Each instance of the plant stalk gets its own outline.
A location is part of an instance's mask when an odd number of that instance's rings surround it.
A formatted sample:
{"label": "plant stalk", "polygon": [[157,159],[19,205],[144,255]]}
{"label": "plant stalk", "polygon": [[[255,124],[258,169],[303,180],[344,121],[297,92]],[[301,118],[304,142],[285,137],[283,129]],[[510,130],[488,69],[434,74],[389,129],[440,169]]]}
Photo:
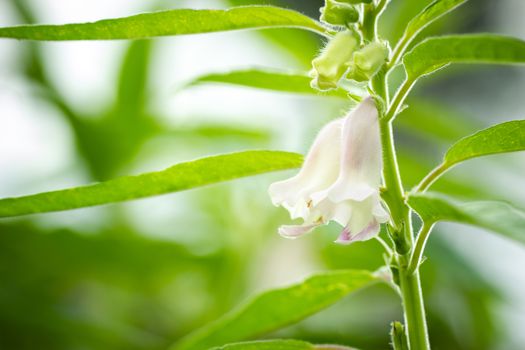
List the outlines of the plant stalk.
{"label": "plant stalk", "polygon": [[[413,250],[414,242],[411,219],[411,211],[405,201],[405,195],[397,161],[392,126],[392,122],[401,109],[404,102],[415,82],[407,77],[389,104],[388,82],[387,77],[391,67],[385,65],[370,83],[375,95],[383,100],[388,106],[386,112],[382,113],[380,120],[380,134],[383,154],[383,178],[385,189],[382,193],[382,197],[388,206],[391,218],[390,231],[396,244],[396,261],[399,274],[399,286],[401,292],[408,346],[409,350],[430,350],[426,320],[418,266],[413,271],[409,271],[409,258]],[[362,31],[364,39],[368,41],[377,40],[377,20],[388,2],[387,0],[381,0],[375,9],[369,5],[364,7]]]}
{"label": "plant stalk", "polygon": [[406,333],[410,350],[429,350],[430,346],[428,338],[428,332],[420,281],[419,268],[412,272],[408,271],[406,256],[400,258],[400,265],[399,276],[401,293],[403,301],[403,308],[404,312]]}
{"label": "plant stalk", "polygon": [[430,348],[419,273],[418,267],[413,271],[409,271],[409,259],[410,253],[413,249],[414,241],[412,229],[410,209],[405,202],[404,191],[398,166],[392,129],[392,123],[393,117],[389,118],[382,117],[380,123],[381,139],[383,151],[383,181],[386,189],[383,194],[383,198],[389,207],[393,229],[393,235],[400,235],[396,239],[404,240],[402,247],[406,247],[408,251],[397,251],[397,261],[399,272],[399,285],[401,292],[408,346],[410,350],[429,350]]}
{"label": "plant stalk", "polygon": [[422,227],[419,233],[411,255],[410,260],[408,266],[408,273],[414,273],[418,269],[423,257],[424,250],[429,236],[432,230],[433,224],[425,223]]}
{"label": "plant stalk", "polygon": [[[383,193],[383,198],[389,207],[394,229],[397,231],[401,231],[403,224],[403,219],[407,216],[406,211],[408,209],[404,203],[404,192],[398,167],[393,137],[392,127],[392,123],[383,118],[380,121],[381,140],[383,153],[383,177],[385,185],[385,190]],[[411,240],[408,236],[407,238]]]}
{"label": "plant stalk", "polygon": [[390,105],[384,117],[385,119],[389,121],[393,120],[402,109],[403,104],[410,91],[415,83],[413,80],[407,78],[402,84],[399,88],[394,96]]}
{"label": "plant stalk", "polygon": [[445,164],[441,164],[441,165],[432,170],[418,185],[415,189],[414,191],[417,192],[425,192],[443,173],[449,169],[449,167]]}

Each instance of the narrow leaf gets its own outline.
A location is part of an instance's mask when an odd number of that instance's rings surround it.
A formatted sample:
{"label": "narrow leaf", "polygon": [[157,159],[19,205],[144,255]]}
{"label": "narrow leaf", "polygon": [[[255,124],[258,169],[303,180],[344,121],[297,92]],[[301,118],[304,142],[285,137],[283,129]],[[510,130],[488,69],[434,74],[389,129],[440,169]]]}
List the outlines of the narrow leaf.
{"label": "narrow leaf", "polygon": [[494,154],[519,151],[525,150],[525,120],[517,120],[496,125],[478,132],[474,134],[461,139],[450,148],[445,155],[444,159],[444,163],[449,167],[460,162],[473,158]]}
{"label": "narrow leaf", "polygon": [[398,45],[401,46],[395,50],[401,52],[409,45],[423,29],[444,15],[458,7],[468,0],[437,0],[434,1],[426,7],[409,22],[401,39]]}
{"label": "narrow leaf", "polygon": [[430,38],[417,45],[408,53],[404,56],[403,60],[409,81],[414,81],[421,76],[431,73],[451,63],[494,64],[525,64],[525,41],[510,37],[488,34],[470,34],[468,35],[456,35]]}
{"label": "narrow leaf", "polygon": [[444,15],[453,10],[464,3],[468,0],[436,0],[431,3],[426,7],[415,17],[409,22],[405,31],[405,36],[411,37],[416,35],[427,26]]}
{"label": "narrow leaf", "polygon": [[0,217],[9,217],[30,214],[66,210],[118,202],[180,191],[211,184],[273,171],[297,168],[302,164],[302,155],[293,153],[274,151],[246,151],[243,152],[214,156],[178,164],[162,171],[147,173],[141,175],[121,177],[105,182],[74,188],[14,198],[8,198],[0,199]]}
{"label": "narrow leaf", "polygon": [[444,173],[449,169],[461,162],[474,158],[494,154],[521,151],[525,150],[525,120],[517,120],[496,125],[473,134],[462,139],[455,143],[445,154],[443,162],[422,180],[418,187],[419,192],[426,189]]}
{"label": "narrow leaf", "polygon": [[173,136],[177,138],[199,138],[208,140],[219,139],[221,138],[230,140],[235,139],[244,139],[250,141],[268,141],[271,136],[271,132],[264,129],[239,126],[239,127],[234,126],[210,123],[211,124],[206,124],[184,125],[182,124],[174,126],[172,130],[168,130],[163,133],[164,136]]}
{"label": "narrow leaf", "polygon": [[246,29],[279,28],[298,28],[312,31],[325,35],[325,29],[320,23],[296,11],[272,6],[247,6],[243,7],[236,7],[226,10],[209,10],[179,9],[139,14],[128,17],[101,20],[96,22],[58,25],[24,25],[0,28],[0,37],[20,39],[52,41],[63,40],[102,40],[125,39],[136,39],[175,35],[191,34]]}
{"label": "narrow leaf", "polygon": [[334,345],[314,345],[307,342],[296,340],[268,340],[266,341],[259,341],[235,343],[226,345],[221,347],[216,347],[210,350],[317,350],[351,350],[353,349],[344,346]]}
{"label": "narrow leaf", "polygon": [[147,100],[148,82],[148,77],[150,76],[152,49],[152,41],[146,40],[140,40],[131,42],[121,63],[121,67],[117,87],[117,91],[115,105],[116,114],[120,114],[126,120],[144,117],[145,101]]}
{"label": "narrow leaf", "polygon": [[460,203],[444,196],[433,193],[427,193],[425,194],[413,194],[409,196],[408,203],[420,216],[425,223],[432,224],[441,221],[456,222],[475,226],[489,230],[519,242],[525,244],[525,212],[515,208],[505,202],[487,201]]}
{"label": "narrow leaf", "polygon": [[285,288],[269,291],[260,295],[251,301],[213,323],[188,336],[170,349],[174,350],[198,350],[255,337],[283,327],[303,319],[331,305],[350,293],[366,286],[380,279],[370,272],[359,270],[347,270],[327,273],[314,276],[301,283]]}
{"label": "narrow leaf", "polygon": [[273,70],[261,68],[219,73],[201,76],[190,82],[187,86],[193,86],[208,83],[214,83],[229,84],[268,90],[304,94],[323,95],[347,98],[348,94],[342,89],[332,90],[326,93],[321,93],[310,86],[311,78],[306,74]]}
{"label": "narrow leaf", "polygon": [[211,350],[311,350],[315,349],[313,345],[307,342],[295,340],[271,340],[267,341],[258,341],[248,342],[234,343],[219,347],[216,347]]}

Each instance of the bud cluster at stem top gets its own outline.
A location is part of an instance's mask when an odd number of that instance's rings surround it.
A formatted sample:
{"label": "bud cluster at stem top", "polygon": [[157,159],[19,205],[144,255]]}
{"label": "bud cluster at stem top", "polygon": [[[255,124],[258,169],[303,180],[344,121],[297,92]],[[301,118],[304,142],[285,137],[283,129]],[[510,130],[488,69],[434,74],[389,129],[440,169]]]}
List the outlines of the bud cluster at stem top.
{"label": "bud cluster at stem top", "polygon": [[322,90],[327,90],[336,88],[339,81],[347,71],[347,63],[352,57],[361,40],[355,31],[346,30],[338,33],[329,41],[319,56],[312,61],[313,68],[309,75],[313,78],[312,87]]}
{"label": "bud cluster at stem top", "polygon": [[367,17],[365,13],[361,14],[363,9],[362,5],[375,7],[371,0],[325,0],[325,5],[321,10],[321,20],[328,24],[347,27],[345,29],[336,33],[326,45],[319,55],[312,62],[313,68],[309,75],[313,78],[311,86],[320,90],[327,90],[337,88],[339,82],[343,77],[360,82],[369,81],[380,69],[387,60],[390,52],[387,42],[376,39],[371,42],[363,43],[362,37],[356,28],[362,28],[363,23],[355,23],[366,19],[361,17]]}
{"label": "bud cluster at stem top", "polygon": [[380,41],[375,41],[363,46],[359,34],[353,30],[346,30],[336,34],[327,44],[320,54],[312,61],[313,68],[309,75],[313,78],[311,87],[321,90],[327,90],[336,88],[339,82],[345,75],[349,79],[361,82],[370,80],[374,76],[387,60],[389,53],[389,48],[386,42]]}

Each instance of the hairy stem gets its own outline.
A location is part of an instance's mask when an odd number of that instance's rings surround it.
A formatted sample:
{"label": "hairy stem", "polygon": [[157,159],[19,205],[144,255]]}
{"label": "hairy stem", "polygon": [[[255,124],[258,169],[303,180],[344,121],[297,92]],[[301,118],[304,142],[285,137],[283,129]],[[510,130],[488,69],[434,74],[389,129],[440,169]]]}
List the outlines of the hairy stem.
{"label": "hairy stem", "polygon": [[380,125],[381,138],[383,153],[383,177],[385,184],[385,189],[383,193],[383,198],[389,207],[390,210],[394,228],[396,231],[400,231],[403,226],[403,221],[406,216],[406,212],[408,209],[404,203],[404,192],[398,167],[394,143],[392,128],[392,123],[383,118],[382,117]]}
{"label": "hairy stem", "polygon": [[[391,125],[390,121],[382,119],[381,128],[381,138],[383,145],[383,174],[386,190],[383,196],[389,207],[392,219],[394,234],[398,234],[402,231],[404,242],[402,246],[407,247],[411,252],[413,244],[413,238],[412,227],[410,217],[410,210],[404,200],[403,189],[396,158]],[[424,308],[418,268],[413,271],[409,271],[408,262],[408,254],[404,251],[398,251],[398,265],[400,281],[400,287],[403,305],[405,321],[405,325],[408,338],[409,349],[414,350],[426,350],[430,349]]]}
{"label": "hairy stem", "polygon": [[418,185],[415,189],[414,191],[417,192],[423,192],[427,190],[443,173],[449,169],[449,167],[444,164],[441,164],[441,165],[432,170]]}
{"label": "hairy stem", "polygon": [[404,33],[402,38],[399,41],[393,51],[392,55],[388,64],[388,67],[391,68],[395,67],[399,62],[405,51],[408,46],[413,38],[408,37],[406,33]]}
{"label": "hairy stem", "polygon": [[400,257],[400,269],[399,273],[400,287],[402,296],[405,321],[405,326],[410,350],[430,350],[423,299],[421,289],[420,278],[418,268],[413,273],[409,272],[406,266],[406,257]]}
{"label": "hairy stem", "polygon": [[[389,100],[388,83],[387,79],[390,68],[386,64],[373,79],[370,84],[375,96],[388,105],[386,112],[380,117],[380,134],[383,152],[383,172],[384,190],[381,195],[389,208],[391,217],[390,232],[396,245],[395,250],[396,263],[399,274],[399,283],[402,299],[408,347],[411,350],[430,350],[426,320],[418,266],[413,271],[409,271],[409,258],[413,249],[414,243],[411,219],[411,211],[405,201],[405,195],[397,161],[392,126],[392,122],[400,110],[407,96],[415,82],[407,77],[394,96],[390,104]],[[365,5],[361,30],[365,41],[372,41],[377,39],[377,19],[388,2],[387,0],[381,0],[375,9],[370,5]]]}
{"label": "hairy stem", "polygon": [[364,38],[367,41],[373,41],[377,39],[377,22],[379,17],[385,9],[387,4],[388,4],[389,0],[381,0],[376,4],[373,3],[369,4],[363,4],[363,19],[360,28]]}
{"label": "hairy stem", "polygon": [[407,78],[399,88],[396,93],[392,100],[392,102],[389,107],[384,117],[388,122],[394,119],[400,111],[403,104],[410,91],[415,83],[413,80]]}
{"label": "hairy stem", "polygon": [[[392,132],[391,122],[382,118],[381,129],[381,138],[383,145],[383,155],[384,165],[383,174],[386,190],[383,195],[389,207],[395,232],[403,231],[404,245],[411,250],[413,243],[413,237],[410,216],[410,210],[404,201],[403,190],[402,184],[397,163]],[[398,267],[400,275],[400,286],[403,303],[406,330],[408,337],[408,342],[410,350],[425,350],[430,349],[421,288],[419,274],[417,267],[414,271],[409,271],[406,252],[403,251],[398,253]]]}
{"label": "hairy stem", "polygon": [[411,255],[410,260],[408,266],[408,273],[414,273],[419,267],[421,263],[423,256],[424,249],[429,236],[432,230],[433,224],[424,224],[419,233]]}
{"label": "hairy stem", "polygon": [[[399,285],[401,292],[408,345],[410,350],[429,350],[430,348],[420,281],[418,265],[413,271],[409,271],[408,260],[409,255],[413,248],[413,236],[410,209],[405,202],[404,191],[397,161],[392,126],[392,121],[413,84],[407,82],[400,89],[394,98],[385,115],[380,122],[381,139],[383,151],[383,178],[385,186],[383,197],[390,210],[394,240],[401,240],[402,244],[397,245],[397,262],[399,273]],[[384,100],[388,101],[388,95],[383,95],[388,89],[378,89],[379,96]],[[373,86],[384,86],[376,81]],[[381,75],[380,79],[386,79],[386,75]]]}

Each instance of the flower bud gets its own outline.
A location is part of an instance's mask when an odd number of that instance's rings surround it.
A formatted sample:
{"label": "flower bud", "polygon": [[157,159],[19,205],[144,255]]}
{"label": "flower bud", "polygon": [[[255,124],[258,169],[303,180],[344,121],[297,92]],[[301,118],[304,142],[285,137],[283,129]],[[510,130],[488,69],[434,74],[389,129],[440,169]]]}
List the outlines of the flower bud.
{"label": "flower bud", "polygon": [[321,8],[321,15],[320,20],[328,24],[336,25],[341,26],[346,26],[359,20],[359,11],[352,6],[332,0],[326,0],[325,6]]}
{"label": "flower bud", "polygon": [[354,53],[352,61],[347,65],[350,69],[348,76],[348,78],[358,81],[366,81],[376,74],[377,72],[386,61],[389,54],[389,48],[385,43],[376,41],[371,43]]}
{"label": "flower bud", "polygon": [[336,34],[326,46],[319,56],[312,61],[313,68],[309,75],[313,78],[311,86],[320,90],[329,90],[337,87],[337,84],[346,72],[348,68],[346,63],[351,59],[354,52],[359,43],[358,37],[356,33],[351,31],[344,31]]}

